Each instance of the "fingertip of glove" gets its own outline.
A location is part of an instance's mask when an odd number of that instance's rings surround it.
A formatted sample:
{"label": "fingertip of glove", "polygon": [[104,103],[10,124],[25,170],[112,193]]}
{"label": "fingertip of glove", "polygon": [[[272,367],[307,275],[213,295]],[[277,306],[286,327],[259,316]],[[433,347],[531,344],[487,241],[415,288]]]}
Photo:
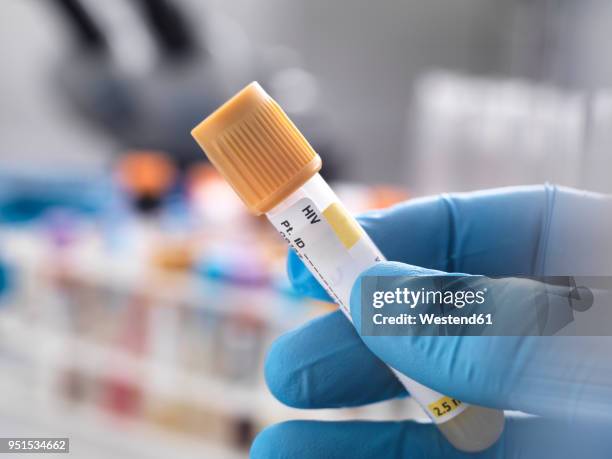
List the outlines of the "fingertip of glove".
{"label": "fingertip of glove", "polygon": [[269,459],[279,457],[279,451],[287,452],[286,446],[290,447],[298,441],[295,437],[296,428],[296,421],[288,421],[278,424],[272,425],[266,428],[257,435],[251,446],[249,456],[252,459]]}
{"label": "fingertip of glove", "polygon": [[287,260],[287,274],[290,282],[293,287],[299,294],[326,301],[332,301],[318,282],[307,269],[299,257],[293,250],[289,250]]}
{"label": "fingertip of glove", "polygon": [[292,402],[298,398],[295,394],[288,393],[292,389],[296,389],[300,386],[289,382],[293,375],[292,366],[292,360],[289,347],[284,344],[287,339],[284,335],[274,341],[269,349],[265,360],[264,369],[264,375],[267,386],[274,397],[285,405],[294,406]]}

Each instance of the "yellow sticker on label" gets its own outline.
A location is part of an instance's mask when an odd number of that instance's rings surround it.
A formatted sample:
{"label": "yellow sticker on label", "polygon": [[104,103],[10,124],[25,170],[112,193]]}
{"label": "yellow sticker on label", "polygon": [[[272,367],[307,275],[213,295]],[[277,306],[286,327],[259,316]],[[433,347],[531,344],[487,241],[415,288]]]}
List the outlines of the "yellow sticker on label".
{"label": "yellow sticker on label", "polygon": [[456,399],[446,396],[428,405],[428,408],[430,411],[436,418],[444,416],[450,413],[462,405],[462,402]]}
{"label": "yellow sticker on label", "polygon": [[327,207],[323,212],[323,215],[346,249],[350,249],[362,236],[362,230],[356,221],[341,204],[336,202]]}

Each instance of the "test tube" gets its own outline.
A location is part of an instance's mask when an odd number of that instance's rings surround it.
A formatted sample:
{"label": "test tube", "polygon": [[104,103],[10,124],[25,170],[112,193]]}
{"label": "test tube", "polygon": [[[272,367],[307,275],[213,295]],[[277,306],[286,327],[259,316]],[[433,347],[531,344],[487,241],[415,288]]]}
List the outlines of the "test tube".
{"label": "test tube", "polygon": [[[210,160],[241,198],[252,213],[266,216],[340,308],[347,318],[351,320],[349,304],[352,286],[361,272],[385,258],[353,217],[348,212],[318,172],[322,165],[321,159],[276,102],[254,81],[237,94],[192,130],[193,137],[204,150]],[[503,411],[470,405],[436,392],[392,368],[393,372],[449,441],[458,449],[469,452],[485,450],[500,437],[504,423]]]}

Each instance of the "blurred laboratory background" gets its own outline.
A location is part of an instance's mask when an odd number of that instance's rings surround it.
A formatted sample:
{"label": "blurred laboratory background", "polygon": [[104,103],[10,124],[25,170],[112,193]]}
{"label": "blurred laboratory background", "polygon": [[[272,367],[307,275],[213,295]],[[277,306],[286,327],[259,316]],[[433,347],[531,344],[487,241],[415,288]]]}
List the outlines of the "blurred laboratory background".
{"label": "blurred laboratory background", "polygon": [[265,389],[262,367],[266,349],[277,335],[334,307],[297,296],[288,283],[284,269],[285,246],[264,221],[251,216],[206,161],[188,131],[240,88],[256,79],[277,99],[323,158],[323,170],[349,208],[356,213],[427,194],[546,182],[611,193],[612,187],[612,60],[606,58],[612,38],[612,3],[604,0],[417,0],[394,1],[338,0],[232,0],[3,0],[0,11],[0,293],[0,436],[68,436],[77,458],[246,457],[252,437],[267,424],[291,418],[350,419],[423,417],[409,398],[363,408],[306,412],[282,406]]}

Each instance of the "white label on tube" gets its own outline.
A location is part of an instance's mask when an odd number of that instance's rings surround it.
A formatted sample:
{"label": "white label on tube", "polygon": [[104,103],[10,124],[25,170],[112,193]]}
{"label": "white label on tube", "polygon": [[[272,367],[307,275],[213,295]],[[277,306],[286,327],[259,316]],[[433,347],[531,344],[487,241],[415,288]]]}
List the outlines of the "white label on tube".
{"label": "white label on tube", "polygon": [[[311,199],[303,198],[285,210],[270,218],[271,222],[282,236],[290,245],[315,277],[350,320],[350,295],[354,282],[362,272],[384,258],[375,245],[356,221],[339,202],[335,202],[323,210],[319,209]],[[453,418],[465,410],[469,405],[457,400],[440,394],[394,370],[397,377],[435,423],[443,423]]]}

